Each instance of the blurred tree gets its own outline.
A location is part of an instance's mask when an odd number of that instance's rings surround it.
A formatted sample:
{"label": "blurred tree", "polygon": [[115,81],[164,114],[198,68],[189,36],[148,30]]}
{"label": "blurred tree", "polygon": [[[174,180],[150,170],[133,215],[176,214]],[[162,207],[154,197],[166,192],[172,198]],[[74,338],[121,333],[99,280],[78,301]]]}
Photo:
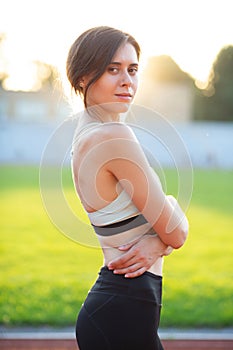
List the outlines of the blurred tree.
{"label": "blurred tree", "polygon": [[37,90],[46,89],[50,89],[59,88],[59,75],[57,70],[55,66],[46,63],[41,61],[35,61],[32,63],[34,63],[36,70],[36,78],[35,76],[36,82]]}
{"label": "blurred tree", "polygon": [[3,33],[0,33],[0,87],[1,89],[4,81],[8,76],[7,72],[6,71],[6,61],[4,55],[4,48],[3,48],[6,37],[7,36]]}
{"label": "blurred tree", "polygon": [[8,76],[7,73],[0,71],[0,88],[3,88],[3,84],[5,80]]}
{"label": "blurred tree", "polygon": [[213,64],[209,78],[207,88],[203,90],[197,90],[194,102],[194,119],[205,120],[233,121],[233,46],[227,46],[222,48]]}
{"label": "blurred tree", "polygon": [[181,82],[188,82],[192,81],[192,78],[185,72],[180,69],[180,68],[170,56],[164,55],[160,55],[162,56],[154,56],[149,58],[147,65],[144,71],[145,78],[149,78],[154,81],[161,82],[176,82],[174,83]]}

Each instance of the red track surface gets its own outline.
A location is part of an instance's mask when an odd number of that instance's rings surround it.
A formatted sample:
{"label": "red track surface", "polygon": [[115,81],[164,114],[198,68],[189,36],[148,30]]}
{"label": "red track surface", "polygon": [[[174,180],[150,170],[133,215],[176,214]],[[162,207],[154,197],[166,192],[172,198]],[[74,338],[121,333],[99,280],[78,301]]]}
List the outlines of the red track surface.
{"label": "red track surface", "polygon": [[[75,340],[50,340],[48,339],[44,340],[40,339],[36,340],[28,339],[0,339],[0,350],[19,350],[17,349],[30,350],[77,350]],[[233,340],[163,340],[162,342],[165,350],[218,350],[233,349]],[[146,350],[145,348],[141,350]]]}

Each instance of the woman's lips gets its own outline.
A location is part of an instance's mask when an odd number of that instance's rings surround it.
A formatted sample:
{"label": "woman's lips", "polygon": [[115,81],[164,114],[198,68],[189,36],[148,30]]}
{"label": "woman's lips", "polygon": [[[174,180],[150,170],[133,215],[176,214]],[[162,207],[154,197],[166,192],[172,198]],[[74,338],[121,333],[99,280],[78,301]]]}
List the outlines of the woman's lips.
{"label": "woman's lips", "polygon": [[116,97],[125,101],[131,101],[132,99],[132,95],[129,93],[118,93],[120,94],[115,94]]}

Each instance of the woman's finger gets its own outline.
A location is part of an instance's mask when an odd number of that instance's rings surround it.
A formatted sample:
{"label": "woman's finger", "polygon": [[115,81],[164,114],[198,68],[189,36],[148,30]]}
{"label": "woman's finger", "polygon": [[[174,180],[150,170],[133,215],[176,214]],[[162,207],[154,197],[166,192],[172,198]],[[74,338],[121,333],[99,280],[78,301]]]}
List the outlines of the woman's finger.
{"label": "woman's finger", "polygon": [[133,272],[126,273],[125,276],[127,278],[134,278],[139,276],[143,274],[147,269],[144,267],[142,267],[137,270]]}
{"label": "woman's finger", "polygon": [[133,264],[127,267],[119,269],[115,269],[113,270],[114,274],[124,274],[133,273],[142,268],[142,264],[138,263],[133,263]]}
{"label": "woman's finger", "polygon": [[135,253],[132,251],[128,251],[119,257],[113,260],[108,263],[108,267],[110,270],[123,268],[130,265],[130,263],[131,259],[135,257]]}

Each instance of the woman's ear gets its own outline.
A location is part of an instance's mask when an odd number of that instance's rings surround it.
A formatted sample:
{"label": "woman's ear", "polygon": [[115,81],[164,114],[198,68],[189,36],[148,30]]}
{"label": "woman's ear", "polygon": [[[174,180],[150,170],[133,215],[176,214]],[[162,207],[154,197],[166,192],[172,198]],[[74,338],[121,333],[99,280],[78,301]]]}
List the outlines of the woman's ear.
{"label": "woman's ear", "polygon": [[84,88],[84,81],[82,80],[79,81],[79,86],[82,88]]}
{"label": "woman's ear", "polygon": [[88,83],[88,78],[86,77],[82,77],[79,82],[79,86],[83,89],[85,89]]}

